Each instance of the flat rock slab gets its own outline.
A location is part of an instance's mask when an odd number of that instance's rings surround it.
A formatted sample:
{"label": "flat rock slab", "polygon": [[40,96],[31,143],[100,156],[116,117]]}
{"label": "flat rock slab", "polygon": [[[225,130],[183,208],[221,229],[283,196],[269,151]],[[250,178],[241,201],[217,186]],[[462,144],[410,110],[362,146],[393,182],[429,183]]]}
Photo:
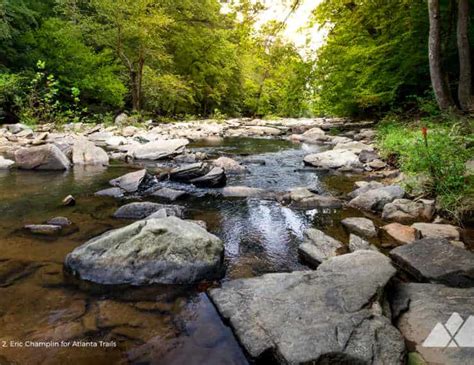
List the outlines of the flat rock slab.
{"label": "flat rock slab", "polygon": [[347,218],[342,220],[341,223],[350,233],[353,233],[365,238],[372,238],[377,236],[377,230],[373,222],[369,219],[361,217],[354,217],[352,218]]}
{"label": "flat rock slab", "polygon": [[163,209],[166,211],[167,216],[172,216],[183,217],[184,213],[184,209],[182,206],[174,205],[169,205],[161,204],[150,202],[133,202],[120,207],[116,211],[113,215],[114,218],[123,219],[143,219],[149,216],[154,213],[159,211]]}
{"label": "flat rock slab", "polygon": [[210,290],[209,294],[221,315],[229,322],[240,341],[251,357],[258,361],[264,358],[269,363],[286,364],[401,364],[404,359],[405,346],[402,336],[380,312],[378,297],[386,284],[396,272],[386,257],[380,253],[369,251],[358,251],[354,253],[334,258],[321,264],[318,270],[288,273],[268,274],[257,278],[236,280],[224,283],[221,288]]}
{"label": "flat rock slab", "polygon": [[140,145],[133,145],[129,148],[127,153],[134,159],[149,160],[157,160],[167,158],[178,154],[184,152],[186,145],[190,142],[186,139],[173,139],[171,140],[158,140]]}
{"label": "flat rock slab", "polygon": [[330,169],[336,169],[342,167],[361,167],[358,156],[354,152],[347,150],[332,150],[309,155],[304,158],[304,163],[311,166]]}
{"label": "flat rock slab", "polygon": [[[474,322],[474,288],[452,288],[437,284],[413,283],[406,283],[395,286],[391,296],[391,304],[394,315],[398,317],[397,326],[406,339],[423,358],[426,363],[433,364],[466,365],[472,365],[474,357],[474,338],[473,334]],[[454,338],[458,347],[448,347],[453,337],[445,330],[449,327],[455,334]],[[437,330],[432,334],[436,326]]]}
{"label": "flat rock slab", "polygon": [[312,266],[315,267],[324,261],[339,254],[346,252],[346,248],[342,243],[319,230],[315,229],[307,229],[304,233],[304,240],[297,250],[301,258]]}
{"label": "flat rock slab", "polygon": [[391,185],[371,190],[361,193],[351,200],[349,204],[352,207],[366,211],[382,211],[385,205],[397,199],[402,198],[405,194],[404,189],[397,185]]}
{"label": "flat rock slab", "polygon": [[174,217],[158,219],[152,219],[136,222],[128,226],[110,231],[90,240],[66,256],[65,266],[74,274],[85,280],[107,285],[122,284],[138,285],[159,284],[186,284],[198,282],[205,279],[216,279],[222,272],[222,266],[224,247],[223,242],[217,237],[209,233],[200,225]]}
{"label": "flat rock slab", "polygon": [[444,238],[448,240],[459,241],[460,239],[460,231],[458,227],[452,225],[446,224],[424,223],[415,223],[411,226],[418,230],[424,238]]}
{"label": "flat rock slab", "polygon": [[390,252],[390,256],[397,265],[406,271],[419,281],[439,283],[455,287],[474,287],[474,254],[462,248],[454,246],[444,239],[428,239],[417,240],[413,243],[398,247],[394,249]]}

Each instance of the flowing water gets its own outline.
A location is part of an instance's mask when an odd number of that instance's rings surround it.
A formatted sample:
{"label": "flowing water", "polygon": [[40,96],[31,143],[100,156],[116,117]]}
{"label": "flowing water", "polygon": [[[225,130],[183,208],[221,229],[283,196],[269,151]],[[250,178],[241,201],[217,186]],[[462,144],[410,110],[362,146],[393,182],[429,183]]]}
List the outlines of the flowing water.
{"label": "flowing water", "polygon": [[[188,287],[102,287],[75,280],[63,272],[62,263],[66,254],[89,239],[103,232],[130,223],[110,218],[114,210],[125,202],[107,198],[94,197],[94,192],[107,187],[109,180],[132,170],[129,166],[115,165],[106,168],[77,168],[67,173],[13,171],[0,174],[0,364],[117,364],[247,364],[246,358],[230,329],[221,320],[205,293],[209,285],[220,285],[216,283]],[[303,211],[283,206],[274,200],[223,198],[205,190],[177,203],[186,206],[189,218],[206,221],[209,230],[225,241],[226,280],[255,276],[270,272],[281,272],[308,269],[298,261],[297,249],[304,229],[312,226],[322,229],[334,237],[347,242],[347,236],[338,222],[345,217],[361,214],[351,210]],[[293,144],[284,140],[232,138],[220,141],[195,143],[189,147],[194,151],[203,151],[211,156],[228,155],[240,160],[250,169],[248,174],[228,177],[228,185],[242,185],[280,192],[303,186],[309,186],[335,194],[350,191],[357,177],[337,176],[323,176],[321,172],[304,168],[301,161],[305,155],[322,147]],[[67,216],[74,224],[75,229],[60,238],[46,238],[27,234],[21,228],[26,224],[41,223],[55,216]],[[73,207],[62,207],[61,200],[68,194],[74,195],[78,203]]]}

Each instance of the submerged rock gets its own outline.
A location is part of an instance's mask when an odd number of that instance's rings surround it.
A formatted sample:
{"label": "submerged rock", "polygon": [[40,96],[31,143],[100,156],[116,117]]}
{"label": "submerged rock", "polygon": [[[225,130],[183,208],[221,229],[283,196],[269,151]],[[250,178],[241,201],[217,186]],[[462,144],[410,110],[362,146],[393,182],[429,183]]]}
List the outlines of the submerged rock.
{"label": "submerged rock", "polygon": [[133,193],[139,191],[145,191],[156,183],[156,178],[148,173],[146,169],[133,172],[124,175],[120,177],[109,181],[109,184],[115,187],[117,187],[129,193]]}
{"label": "submerged rock", "polygon": [[18,149],[15,153],[15,161],[18,168],[23,169],[48,170],[66,170],[70,168],[70,161],[66,156],[59,148],[52,144],[46,144],[44,145]]}
{"label": "submerged rock", "polygon": [[128,226],[110,231],[90,240],[66,256],[65,263],[66,267],[82,279],[92,281],[101,284],[123,284],[138,285],[161,284],[188,284],[218,277],[221,273],[224,249],[223,242],[217,237],[209,233],[197,224],[174,217],[159,219],[152,219],[136,222]]}
{"label": "submerged rock", "polygon": [[167,205],[150,202],[135,202],[124,205],[117,209],[113,215],[114,218],[123,219],[143,219],[160,210],[164,208],[168,216],[172,216],[183,217],[184,213],[184,208],[180,206],[174,205]]}
{"label": "submerged rock", "polygon": [[305,262],[307,262],[312,266],[316,267],[324,261],[345,252],[345,247],[342,243],[327,235],[322,231],[315,229],[307,229],[304,233],[304,240],[298,249],[299,254]]}
{"label": "submerged rock", "polygon": [[236,280],[223,283],[221,288],[210,290],[209,294],[221,315],[229,321],[241,343],[253,359],[278,364],[397,364],[404,363],[405,347],[403,337],[391,324],[390,320],[381,314],[380,298],[384,287],[396,271],[384,255],[371,251],[358,251],[351,254],[336,257],[321,264],[316,271],[270,274],[256,278]]}
{"label": "submerged rock", "polygon": [[474,287],[474,254],[464,249],[451,245],[446,239],[432,239],[426,238],[394,249],[390,252],[390,256],[396,264],[413,276],[417,280],[423,282],[431,282],[444,284],[449,286],[464,287]]}
{"label": "submerged rock", "polygon": [[[406,339],[423,358],[423,363],[434,364],[466,365],[471,364],[474,357],[474,339],[472,331],[474,324],[473,310],[474,306],[474,288],[465,289],[451,288],[437,284],[403,283],[397,285],[392,292],[390,301],[398,329]],[[451,330],[451,335],[446,331]]]}
{"label": "submerged rock", "polygon": [[377,230],[373,222],[369,219],[361,217],[354,217],[352,218],[347,218],[342,220],[341,223],[350,233],[354,233],[365,238],[372,238],[377,236]]}
{"label": "submerged rock", "polygon": [[379,211],[383,210],[384,206],[389,203],[397,199],[402,198],[405,194],[404,189],[397,185],[391,185],[371,190],[361,193],[356,197],[350,201],[349,205],[355,208],[360,209],[366,211]]}
{"label": "submerged rock", "polygon": [[125,190],[118,187],[114,187],[112,188],[104,189],[97,192],[93,195],[99,196],[103,196],[117,198],[121,198],[124,196]]}

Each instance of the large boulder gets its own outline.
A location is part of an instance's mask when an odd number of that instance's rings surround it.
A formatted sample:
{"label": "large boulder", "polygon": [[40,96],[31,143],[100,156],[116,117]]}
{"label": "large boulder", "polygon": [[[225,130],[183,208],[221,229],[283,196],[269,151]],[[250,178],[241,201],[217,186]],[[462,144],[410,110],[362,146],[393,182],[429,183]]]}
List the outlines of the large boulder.
{"label": "large boulder", "polygon": [[397,185],[388,186],[382,187],[362,193],[350,201],[349,205],[355,208],[360,209],[366,211],[382,211],[385,205],[397,199],[402,198],[405,194],[404,189]]}
{"label": "large boulder", "polygon": [[84,138],[77,139],[72,148],[72,162],[76,165],[109,165],[109,158],[106,152],[101,148],[94,145],[96,144]]}
{"label": "large boulder", "polygon": [[169,177],[172,181],[188,183],[192,180],[196,178],[201,177],[207,174],[210,170],[209,166],[205,163],[201,162],[189,164],[173,169],[169,174]]}
{"label": "large boulder", "polygon": [[144,191],[156,184],[156,178],[148,173],[146,169],[142,169],[134,172],[128,173],[115,179],[109,181],[109,184],[115,187],[117,187],[129,193],[140,192]]}
{"label": "large boulder", "polygon": [[70,168],[70,161],[62,151],[56,146],[52,144],[46,144],[44,145],[18,149],[15,153],[15,161],[18,168],[23,169],[48,170],[66,170]]}
{"label": "large boulder", "polygon": [[373,222],[369,219],[361,217],[353,217],[349,218],[344,218],[341,222],[345,229],[350,232],[365,238],[373,238],[377,236],[377,230]]}
{"label": "large boulder", "polygon": [[392,292],[391,305],[398,328],[411,346],[420,354],[424,361],[421,363],[434,364],[467,365],[473,363],[474,355],[474,338],[473,334],[474,324],[473,310],[474,306],[474,288],[467,289],[451,288],[438,284],[404,283],[396,286]]}
{"label": "large boulder", "polygon": [[331,150],[314,154],[308,155],[304,157],[304,163],[316,167],[330,169],[337,169],[343,167],[361,167],[361,164],[357,155],[351,151],[345,150]]}
{"label": "large boulder", "polygon": [[385,205],[382,214],[382,219],[405,224],[409,224],[422,221],[431,221],[435,212],[435,202],[432,200],[428,200],[422,199],[417,201],[413,201],[408,199],[395,199],[394,201]]}
{"label": "large boulder", "polygon": [[135,202],[124,205],[117,209],[113,215],[114,218],[121,219],[133,219],[137,220],[146,218],[152,214],[159,211],[163,209],[166,211],[167,216],[172,216],[183,217],[184,213],[184,208],[180,206],[176,205],[169,205],[161,204],[150,202]]}
{"label": "large boulder", "polygon": [[450,286],[461,287],[474,287],[474,254],[464,249],[451,245],[448,240],[440,239],[431,239],[427,238],[416,241],[413,243],[398,247],[390,251],[390,256],[397,265],[409,273],[418,281],[440,283]]}
{"label": "large boulder", "polygon": [[384,287],[396,271],[384,255],[371,251],[358,251],[354,253],[337,257],[325,262],[315,271],[269,274],[256,278],[237,280],[223,283],[222,288],[212,289],[209,294],[221,315],[229,322],[238,338],[250,356],[258,361],[277,364],[398,364],[404,363],[405,347],[402,336],[391,324],[390,320],[381,314],[380,300]]}
{"label": "large boulder", "polygon": [[82,279],[102,284],[123,284],[138,285],[161,284],[188,284],[218,277],[221,273],[224,249],[223,242],[217,237],[209,233],[197,224],[174,217],[158,219],[152,219],[136,222],[128,226],[110,231],[90,240],[66,256],[65,263],[67,268]]}
{"label": "large boulder", "polygon": [[304,233],[304,240],[298,249],[299,254],[304,261],[315,267],[322,263],[322,262],[338,255],[338,254],[345,253],[346,249],[342,243],[327,235],[322,231],[315,229],[307,229]]}
{"label": "large boulder", "polygon": [[167,158],[184,152],[186,145],[190,142],[186,139],[172,139],[170,140],[158,140],[150,142],[140,145],[131,145],[127,151],[128,155],[135,159],[144,160],[157,160]]}
{"label": "large boulder", "polygon": [[342,208],[342,202],[334,197],[321,195],[312,193],[309,189],[305,188],[296,188],[291,191],[289,196],[292,204],[298,208],[309,209],[337,209]]}

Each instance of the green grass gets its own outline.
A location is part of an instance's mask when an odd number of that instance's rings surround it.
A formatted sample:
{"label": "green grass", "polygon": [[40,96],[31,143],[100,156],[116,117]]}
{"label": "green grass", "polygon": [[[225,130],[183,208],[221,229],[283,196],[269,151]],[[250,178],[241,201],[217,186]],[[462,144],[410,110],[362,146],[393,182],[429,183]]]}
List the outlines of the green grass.
{"label": "green grass", "polygon": [[[408,191],[420,193],[425,196],[435,197],[442,213],[456,220],[461,220],[468,214],[472,214],[473,204],[473,177],[466,177],[465,161],[473,158],[473,146],[472,121],[463,121],[453,117],[440,116],[435,118],[426,118],[409,122],[401,120],[395,116],[389,116],[378,125],[378,146],[383,157],[399,167],[411,183],[405,185]],[[427,128],[426,141],[422,132],[423,127]]]}

